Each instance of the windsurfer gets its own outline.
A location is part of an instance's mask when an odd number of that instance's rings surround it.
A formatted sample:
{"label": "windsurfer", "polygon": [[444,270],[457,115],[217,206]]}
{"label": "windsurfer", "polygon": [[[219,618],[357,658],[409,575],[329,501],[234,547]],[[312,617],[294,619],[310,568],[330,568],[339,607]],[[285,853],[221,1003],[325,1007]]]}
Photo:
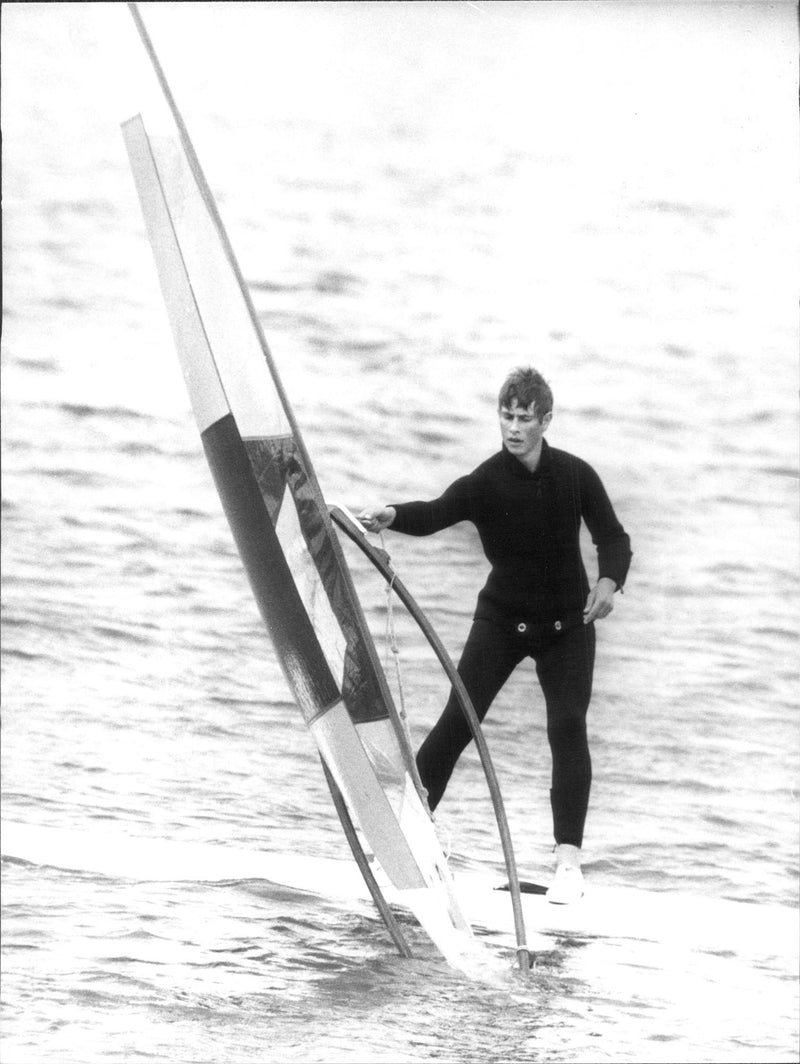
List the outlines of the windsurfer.
{"label": "windsurfer", "polygon": [[[595,650],[594,622],[611,614],[615,592],[623,587],[631,559],[630,540],[616,516],[599,477],[584,460],[548,445],[543,436],[552,419],[553,397],[549,385],[538,372],[528,367],[512,370],[500,390],[498,408],[503,448],[466,476],[457,479],[438,499],[370,507],[358,516],[368,531],[391,530],[411,535],[430,535],[466,519],[474,522],[492,570],[478,600],[471,629],[457,668],[480,720],[518,664],[527,657],[533,658],[546,705],[547,732],[552,758],[551,800],[557,869],[547,895],[551,902],[568,903],[583,895],[581,852],[591,784],[591,762],[585,723],[591,695]],[[438,806],[459,757],[472,737],[456,697],[452,692],[445,709],[418,752],[417,763],[431,811]],[[581,557],[579,535],[583,519],[597,549],[598,579],[591,589]]]}

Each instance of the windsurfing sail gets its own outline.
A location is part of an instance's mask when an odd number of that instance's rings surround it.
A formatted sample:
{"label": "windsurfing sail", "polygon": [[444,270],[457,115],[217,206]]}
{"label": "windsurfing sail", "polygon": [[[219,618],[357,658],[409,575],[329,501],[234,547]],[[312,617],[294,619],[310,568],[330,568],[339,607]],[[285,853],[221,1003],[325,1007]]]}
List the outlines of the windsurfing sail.
{"label": "windsurfing sail", "polygon": [[464,966],[478,948],[457,898],[451,875],[420,788],[411,749],[384,676],[323,496],[220,217],[135,5],[130,5],[173,113],[179,138],[149,137],[140,115],[123,124],[125,141],[180,361],[207,459],[257,603],[292,692],[326,766],[385,877],[451,964]]}

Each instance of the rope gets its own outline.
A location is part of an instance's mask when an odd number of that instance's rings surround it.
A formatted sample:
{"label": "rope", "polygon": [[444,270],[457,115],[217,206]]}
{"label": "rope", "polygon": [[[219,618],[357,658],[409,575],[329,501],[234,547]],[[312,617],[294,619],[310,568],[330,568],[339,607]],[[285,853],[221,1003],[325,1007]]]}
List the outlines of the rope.
{"label": "rope", "polygon": [[[403,671],[395,624],[395,582],[398,574],[392,569],[391,578],[386,585],[386,652],[384,658],[384,669],[389,672],[389,652],[395,661],[395,673],[400,704],[400,724],[405,734],[405,738],[410,750],[414,750],[409,723],[409,716],[405,711],[405,692],[403,688]],[[448,860],[452,851],[452,836],[448,830],[446,839],[440,836],[437,824],[436,834]],[[412,761],[412,774],[422,794],[427,796],[428,792],[423,788],[416,766]],[[388,560],[389,556],[382,532],[380,532],[381,548]]]}
{"label": "rope", "polygon": [[[386,587],[387,606],[386,613],[386,640],[387,654],[386,667],[388,672],[388,653],[393,656],[399,694],[400,710],[400,716],[408,737],[410,738],[405,702],[400,651],[397,641],[394,616],[394,607],[393,603],[395,574],[393,573],[390,581]],[[381,531],[380,536],[381,547],[388,556],[385,547],[384,535]]]}

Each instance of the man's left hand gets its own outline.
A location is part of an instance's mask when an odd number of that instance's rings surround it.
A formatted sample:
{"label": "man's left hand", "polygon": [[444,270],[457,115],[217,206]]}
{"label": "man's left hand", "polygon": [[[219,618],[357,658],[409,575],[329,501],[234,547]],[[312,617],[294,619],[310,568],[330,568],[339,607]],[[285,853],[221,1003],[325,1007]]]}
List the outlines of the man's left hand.
{"label": "man's left hand", "polygon": [[590,592],[587,599],[583,619],[584,624],[588,624],[596,620],[605,618],[611,613],[614,607],[613,601],[616,588],[615,580],[605,577],[600,579]]}

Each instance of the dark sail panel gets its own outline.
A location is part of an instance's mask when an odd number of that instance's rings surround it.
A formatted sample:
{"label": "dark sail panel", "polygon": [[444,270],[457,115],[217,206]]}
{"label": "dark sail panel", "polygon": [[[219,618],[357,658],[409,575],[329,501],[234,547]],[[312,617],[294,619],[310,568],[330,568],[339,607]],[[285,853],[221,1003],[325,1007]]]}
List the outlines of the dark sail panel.
{"label": "dark sail panel", "polygon": [[294,504],[305,546],[318,574],[337,624],[344,638],[344,644],[339,651],[342,657],[342,674],[338,678],[347,710],[355,723],[381,720],[388,716],[387,704],[391,696],[371,658],[372,646],[367,644],[357,618],[352,591],[344,577],[341,561],[335,551],[329,523],[320,508],[318,492],[305,470],[302,455],[291,437],[244,441],[261,493],[277,525],[283,507]]}
{"label": "dark sail panel", "polygon": [[229,415],[202,432],[202,440],[209,465],[260,611],[269,631],[288,680],[307,723],[340,701],[340,693],[291,574],[233,417]]}

